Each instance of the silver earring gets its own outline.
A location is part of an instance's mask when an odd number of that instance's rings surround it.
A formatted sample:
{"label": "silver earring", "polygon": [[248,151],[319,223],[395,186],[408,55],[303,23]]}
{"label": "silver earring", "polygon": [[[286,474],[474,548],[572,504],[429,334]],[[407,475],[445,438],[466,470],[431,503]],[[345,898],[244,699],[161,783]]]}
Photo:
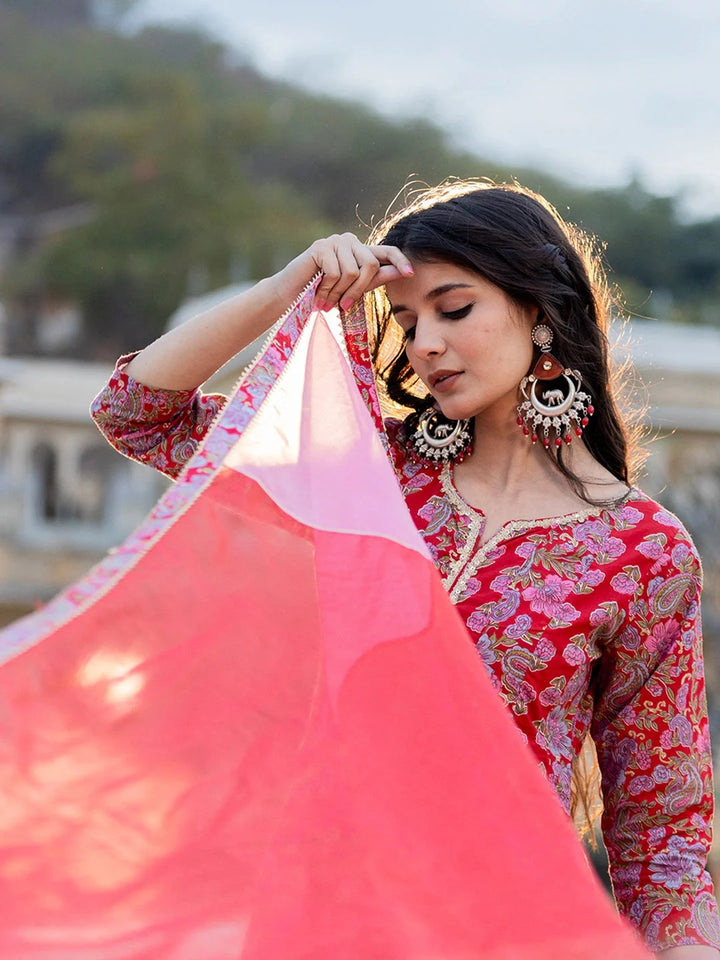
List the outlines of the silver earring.
{"label": "silver earring", "polygon": [[[557,447],[564,443],[571,443],[573,431],[579,438],[594,411],[590,395],[580,389],[582,382],[581,374],[575,369],[565,368],[550,351],[554,334],[547,324],[537,323],[530,334],[533,341],[541,350],[541,354],[531,373],[523,378],[520,384],[520,391],[524,399],[517,407],[518,414],[517,422],[526,436],[530,436],[533,444],[540,439],[546,448],[550,446],[552,433]],[[550,381],[556,381],[551,387]]]}
{"label": "silver earring", "polygon": [[431,407],[422,412],[418,418],[416,428],[409,439],[414,451],[421,457],[432,462],[460,461],[467,454],[472,442],[471,420],[467,419],[463,420],[449,420],[436,407]]}

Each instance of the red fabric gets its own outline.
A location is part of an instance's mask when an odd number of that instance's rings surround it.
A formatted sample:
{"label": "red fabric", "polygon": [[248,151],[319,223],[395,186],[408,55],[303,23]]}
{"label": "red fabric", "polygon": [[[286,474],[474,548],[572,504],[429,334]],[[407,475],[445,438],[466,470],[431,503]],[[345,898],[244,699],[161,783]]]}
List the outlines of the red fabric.
{"label": "red fabric", "polygon": [[[496,700],[432,568],[419,554],[383,540],[311,530],[281,512],[253,482],[227,469],[109,594],[51,637],[6,664],[0,673],[4,704],[0,760],[2,846],[0,956],[9,960],[131,958],[139,960],[271,960],[277,958],[388,960],[411,957],[476,958],[640,958],[641,950],[613,916],[566,821]],[[376,641],[339,682],[328,683],[325,663],[332,643],[367,643],[368,629]],[[398,634],[403,603],[422,597],[426,614],[412,635]]]}
{"label": "red fabric", "polygon": [[[439,960],[564,958],[640,960],[644,953],[597,884],[564,814],[507,717],[406,514],[392,473],[342,363],[341,353],[319,321],[309,353],[331,407],[332,439],[321,428],[323,413],[301,404],[302,419],[286,418],[272,386],[281,372],[283,389],[298,381],[284,369],[309,312],[298,307],[225,409],[194,460],[136,535],[91,574],[41,611],[0,633],[0,839],[1,957],[7,960],[305,960]],[[294,468],[317,494],[337,465],[358,461],[357,449],[379,496],[347,511],[349,533],[324,524],[342,502],[344,487],[329,491],[335,503],[304,499],[287,479]],[[273,488],[301,511],[310,503],[314,523],[300,521],[269,494]]]}
{"label": "red fabric", "polygon": [[[597,743],[605,802],[603,829],[617,903],[654,950],[686,942],[720,946],[718,913],[706,861],[712,838],[713,804],[712,770],[704,680],[699,598],[702,580],[700,561],[688,533],[676,518],[638,490],[614,509],[589,509],[575,516],[509,528],[482,548],[484,516],[462,501],[447,470],[410,460],[398,423],[389,422],[388,441],[405,501],[476,648],[526,740],[567,809],[569,805],[572,762],[589,730]],[[176,476],[206,409],[215,409],[225,398],[150,392],[127,376],[121,366],[94,404],[94,417],[111,443],[125,453]],[[379,424],[364,332],[364,318],[349,316],[351,357],[356,381]],[[126,419],[132,410],[134,429],[129,433]]]}

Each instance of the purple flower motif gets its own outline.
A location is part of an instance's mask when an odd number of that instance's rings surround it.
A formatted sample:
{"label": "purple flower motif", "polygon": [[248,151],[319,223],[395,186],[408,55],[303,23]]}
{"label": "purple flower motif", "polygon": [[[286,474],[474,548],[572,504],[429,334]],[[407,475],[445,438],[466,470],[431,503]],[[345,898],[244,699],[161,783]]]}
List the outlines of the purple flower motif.
{"label": "purple flower motif", "polygon": [[552,708],[544,719],[539,722],[535,741],[543,748],[548,750],[555,758],[570,757],[572,753],[572,746],[563,709],[560,705]]}
{"label": "purple flower motif", "polygon": [[653,518],[659,523],[679,530],[681,527],[680,521],[674,515],[663,509],[655,513]]}
{"label": "purple flower motif", "polygon": [[661,731],[660,738],[660,744],[663,749],[668,750],[672,748],[673,744],[673,737],[671,731],[668,729]]}
{"label": "purple flower motif", "polygon": [[624,521],[630,524],[636,524],[642,519],[643,515],[641,511],[634,507],[626,504],[621,508],[620,515]]}
{"label": "purple flower motif", "polygon": [[626,884],[630,887],[636,886],[640,879],[642,868],[641,863],[628,863],[630,864],[620,865],[615,869],[614,876],[615,883]]}
{"label": "purple flower motif", "polygon": [[625,573],[618,573],[611,580],[611,585],[616,592],[627,595],[634,595],[638,589],[638,583]]}
{"label": "purple flower motif", "polygon": [[653,826],[648,831],[648,838],[650,843],[654,846],[658,844],[665,839],[668,830],[663,826]]}
{"label": "purple flower motif", "polygon": [[449,502],[437,496],[433,496],[428,501],[417,513],[423,520],[427,520],[428,524],[424,532],[426,534],[435,534],[441,527],[445,525],[451,514],[451,508]]}
{"label": "purple flower motif", "polygon": [[585,662],[587,658],[586,652],[581,647],[574,643],[568,643],[564,649],[562,655],[565,661],[570,665],[575,667],[579,666]]}
{"label": "purple flower motif", "polygon": [[690,549],[686,543],[677,543],[674,547],[671,553],[673,563],[677,566],[680,567],[690,554]]}
{"label": "purple flower motif", "polygon": [[491,589],[499,593],[505,593],[508,589],[512,587],[512,582],[510,576],[507,574],[501,574],[494,578],[490,585]]}
{"label": "purple flower motif", "polygon": [[493,664],[497,661],[497,656],[495,651],[492,647],[490,638],[487,634],[483,634],[476,642],[476,649],[485,665],[489,666]]}
{"label": "purple flower motif", "polygon": [[536,550],[535,545],[529,541],[524,541],[516,547],[515,552],[517,555],[526,560],[531,558],[534,554]]}
{"label": "purple flower motif", "polygon": [[652,857],[650,863],[651,879],[655,882],[674,890],[679,889],[685,880],[691,880],[699,876],[702,870],[705,852],[702,844],[698,843],[691,844],[681,836],[676,835],[669,838],[666,849]]}
{"label": "purple flower motif", "polygon": [[656,541],[652,540],[650,541],[644,541],[636,547],[640,553],[648,559],[657,560],[664,554],[663,547]]}
{"label": "purple flower motif", "polygon": [[610,536],[610,527],[605,523],[598,520],[589,520],[578,525],[575,529],[575,539],[584,544],[587,550],[594,555],[605,554],[612,558],[617,558],[625,552],[625,547],[621,539]]}
{"label": "purple flower motif", "polygon": [[514,622],[508,625],[505,629],[505,635],[510,639],[517,640],[523,638],[530,628],[532,624],[532,620],[530,616],[526,614],[521,614],[516,618]]}
{"label": "purple flower motif", "polygon": [[668,783],[671,778],[671,774],[668,768],[662,765],[657,765],[652,772],[652,776],[654,781],[659,784]]}
{"label": "purple flower motif", "polygon": [[478,610],[471,614],[467,621],[467,626],[474,632],[479,634],[482,633],[490,622],[490,617],[485,613]]}
{"label": "purple flower motif", "polygon": [[641,793],[653,790],[655,783],[652,777],[639,775],[631,779],[628,786],[628,793],[632,796],[636,796]]}
{"label": "purple flower motif", "polygon": [[605,574],[602,570],[595,568],[587,570],[589,571],[582,575],[578,581],[578,587],[594,587],[603,582],[605,578]]}
{"label": "purple flower motif", "polygon": [[652,764],[652,758],[649,750],[647,746],[642,743],[638,748],[635,755],[635,764],[639,769],[646,770],[650,768]]}

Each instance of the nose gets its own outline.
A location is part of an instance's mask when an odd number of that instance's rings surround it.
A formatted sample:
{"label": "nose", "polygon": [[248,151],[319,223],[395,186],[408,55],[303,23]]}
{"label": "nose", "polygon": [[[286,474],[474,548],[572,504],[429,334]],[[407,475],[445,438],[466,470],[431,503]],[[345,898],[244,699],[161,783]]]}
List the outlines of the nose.
{"label": "nose", "polygon": [[413,340],[413,351],[421,360],[439,356],[445,351],[445,344],[440,325],[431,317],[418,317]]}

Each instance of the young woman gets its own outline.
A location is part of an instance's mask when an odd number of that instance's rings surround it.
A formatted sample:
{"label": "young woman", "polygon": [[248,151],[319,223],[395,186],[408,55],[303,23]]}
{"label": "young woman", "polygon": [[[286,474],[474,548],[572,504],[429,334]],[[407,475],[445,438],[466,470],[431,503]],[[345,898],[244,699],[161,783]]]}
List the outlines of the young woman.
{"label": "young woman", "polygon": [[673,960],[720,957],[720,930],[706,860],[710,841],[713,799],[699,619],[700,564],[691,540],[678,520],[632,485],[628,436],[613,397],[606,339],[608,300],[599,264],[583,235],[567,226],[543,199],[518,186],[458,182],[426,192],[375,231],[367,246],[350,233],[318,241],[275,276],[168,334],[121,364],[92,408],[98,426],[116,448],[175,477],[201,440],[224,398],[199,393],[196,387],[280,316],[318,272],[316,305],[351,310],[365,296],[380,390],[404,415],[385,423],[395,468],[407,505],[486,668],[566,809],[570,811],[572,770],[588,733],[597,744],[604,794],[603,830],[617,902],[654,950]]}

